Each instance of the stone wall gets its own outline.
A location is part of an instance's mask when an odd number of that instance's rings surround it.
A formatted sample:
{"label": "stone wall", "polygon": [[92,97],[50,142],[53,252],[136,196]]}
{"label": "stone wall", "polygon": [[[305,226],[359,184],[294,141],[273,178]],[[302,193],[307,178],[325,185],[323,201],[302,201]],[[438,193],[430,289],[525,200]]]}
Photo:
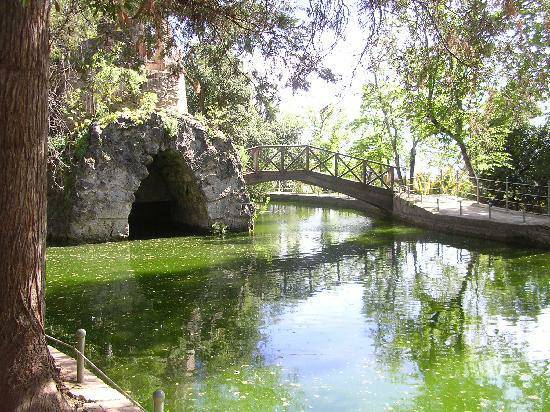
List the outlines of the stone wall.
{"label": "stone wall", "polygon": [[[417,206],[406,200],[396,196],[393,200],[393,218],[412,225],[439,232],[468,236],[490,240],[495,240],[515,244],[520,244],[531,247],[550,248],[550,226],[531,224],[515,224],[492,220],[437,214]],[[277,192],[269,194],[272,201],[293,201],[320,206],[341,207],[362,211],[371,216],[385,217],[386,215],[377,208],[361,200],[328,195],[309,195]]]}
{"label": "stone wall", "polygon": [[270,200],[275,202],[279,201],[288,202],[298,202],[315,206],[324,207],[322,206],[355,210],[357,211],[364,212],[370,216],[383,217],[387,217],[387,214],[380,209],[362,200],[336,195],[323,194],[321,195],[279,192],[268,193]]}
{"label": "stone wall", "polygon": [[176,111],[181,114],[188,113],[187,104],[185,78],[183,74],[175,74],[168,71],[149,71],[147,77],[147,81],[143,87],[143,92],[155,92],[158,98],[157,108],[162,109],[162,108]]}
{"label": "stone wall", "polygon": [[166,189],[177,206],[173,212],[175,221],[195,227],[208,230],[215,222],[222,222],[234,231],[247,230],[252,223],[253,208],[246,190],[239,159],[231,142],[210,135],[202,125],[189,116],[180,116],[177,136],[170,136],[161,117],[153,113],[150,118],[141,124],[122,118],[100,130],[98,126],[93,126],[90,133],[89,146],[83,158],[67,179],[63,190],[50,186],[48,201],[48,239],[73,243],[110,241],[128,238],[129,232],[128,217],[141,184],[149,175],[148,167],[155,161],[162,170],[153,178],[165,180],[162,188],[152,189],[158,182],[138,193],[138,201],[151,201],[156,196],[167,198]]}

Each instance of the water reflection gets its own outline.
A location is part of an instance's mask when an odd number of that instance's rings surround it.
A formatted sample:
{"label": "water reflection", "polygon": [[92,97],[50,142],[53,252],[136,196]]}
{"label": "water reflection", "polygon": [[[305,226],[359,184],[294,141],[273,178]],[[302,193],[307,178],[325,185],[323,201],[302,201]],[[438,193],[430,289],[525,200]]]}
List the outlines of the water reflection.
{"label": "water reflection", "polygon": [[50,333],[69,340],[77,327],[87,328],[93,359],[146,404],[151,393],[160,386],[168,393],[168,410],[330,410],[497,410],[543,410],[550,386],[550,347],[545,340],[550,330],[550,254],[539,251],[515,249],[473,240],[441,237],[420,230],[372,220],[351,212],[273,204],[269,213],[260,216],[254,236],[236,236],[223,239],[190,237],[65,248],[48,249],[47,322]]}

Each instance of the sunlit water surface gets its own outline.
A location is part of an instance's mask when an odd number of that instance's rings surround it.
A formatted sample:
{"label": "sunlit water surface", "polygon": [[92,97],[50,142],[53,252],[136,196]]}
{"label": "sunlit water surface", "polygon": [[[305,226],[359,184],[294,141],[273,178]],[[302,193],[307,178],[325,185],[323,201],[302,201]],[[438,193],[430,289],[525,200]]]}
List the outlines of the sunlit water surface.
{"label": "sunlit water surface", "polygon": [[288,205],[271,205],[268,212],[260,215],[254,235],[233,235],[225,237],[186,237],[47,249],[47,332],[72,343],[76,328],[86,328],[89,356],[117,382],[151,409],[152,392],[161,387],[167,394],[166,410],[245,411],[322,410],[414,410],[441,411],[550,410],[550,253],[463,238],[447,237],[366,217],[354,212]]}

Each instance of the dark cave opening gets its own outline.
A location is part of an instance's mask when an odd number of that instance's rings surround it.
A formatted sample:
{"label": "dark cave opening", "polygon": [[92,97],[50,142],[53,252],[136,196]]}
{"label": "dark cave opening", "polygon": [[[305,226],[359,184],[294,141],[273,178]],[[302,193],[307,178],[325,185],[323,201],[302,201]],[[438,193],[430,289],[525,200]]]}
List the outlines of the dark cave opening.
{"label": "dark cave opening", "polygon": [[173,220],[173,209],[175,206],[175,201],[153,201],[149,202],[134,202],[128,219],[129,227],[129,239],[148,239],[155,238],[179,236],[193,233],[192,228],[188,227]]}
{"label": "dark cave opening", "polygon": [[180,236],[205,233],[207,228],[207,220],[203,197],[194,182],[193,175],[183,160],[177,153],[167,151],[159,153],[148,167],[148,175],[141,183],[135,194],[135,198],[128,219],[130,239],[145,239]]}

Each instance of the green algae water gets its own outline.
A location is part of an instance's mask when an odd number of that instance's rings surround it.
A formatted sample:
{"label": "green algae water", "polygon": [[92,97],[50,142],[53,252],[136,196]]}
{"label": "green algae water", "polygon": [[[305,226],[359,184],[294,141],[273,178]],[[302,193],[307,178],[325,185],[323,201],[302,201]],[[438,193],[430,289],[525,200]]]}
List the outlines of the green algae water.
{"label": "green algae water", "polygon": [[465,238],[447,237],[404,226],[371,219],[354,212],[276,203],[259,216],[254,234],[213,237],[186,237],[67,247],[52,247],[47,250],[47,333],[73,343],[76,328],[86,328],[89,357],[115,381],[151,410],[151,394],[158,388],[165,390],[167,411],[341,411],[519,411],[550,411],[550,253],[539,250],[517,248]]}

